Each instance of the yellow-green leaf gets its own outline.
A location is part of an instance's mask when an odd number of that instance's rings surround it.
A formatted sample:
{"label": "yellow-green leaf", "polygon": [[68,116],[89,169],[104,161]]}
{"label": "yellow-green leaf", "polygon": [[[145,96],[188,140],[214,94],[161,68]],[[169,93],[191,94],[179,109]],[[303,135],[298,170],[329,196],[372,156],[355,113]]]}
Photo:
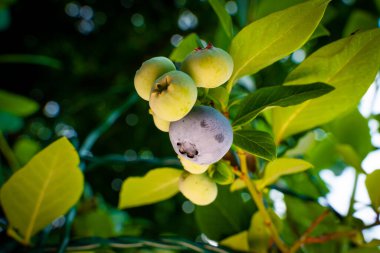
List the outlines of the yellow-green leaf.
{"label": "yellow-green leaf", "polygon": [[220,22],[226,34],[229,39],[232,37],[233,29],[233,27],[231,17],[227,12],[225,8],[224,9],[224,4],[225,4],[223,0],[209,0],[208,2],[212,7],[214,11],[217,15]]}
{"label": "yellow-green leaf", "polygon": [[2,111],[10,113],[17,116],[27,116],[32,114],[37,111],[39,107],[37,103],[34,101],[30,99],[4,90],[0,90],[0,111]]}
{"label": "yellow-green leaf", "polygon": [[292,85],[319,82],[323,82],[335,87],[335,90],[321,97],[307,101],[299,105],[285,108],[274,108],[272,112],[272,120],[276,144],[286,137],[328,122],[345,112],[352,110],[358,103],[370,85],[374,80],[380,65],[380,29],[375,29],[369,31],[356,34],[329,44],[318,50],[308,58],[288,75],[286,85]]}
{"label": "yellow-green leaf", "polygon": [[143,177],[130,177],[125,180],[122,186],[121,192],[119,198],[119,208],[127,208],[140,206],[150,204],[164,200],[165,200],[173,196],[179,191],[178,186],[179,178],[182,172],[181,170],[170,168],[160,168],[151,170]]}
{"label": "yellow-green leaf", "polygon": [[14,152],[17,159],[21,164],[21,165],[25,165],[41,148],[40,144],[36,141],[27,137],[20,137],[15,143],[13,147]]}
{"label": "yellow-green leaf", "polygon": [[[252,217],[250,226],[248,232],[248,240],[251,251],[259,253],[264,253],[268,252],[268,248],[270,247],[271,237],[271,233],[260,212],[256,212]],[[282,227],[281,220],[271,209],[268,209],[269,214],[277,230],[281,230]]]}
{"label": "yellow-green leaf", "polygon": [[263,178],[257,181],[257,187],[260,189],[264,188],[269,185],[275,182],[282,176],[297,173],[304,171],[313,167],[313,165],[303,160],[291,158],[280,158],[270,162],[266,166]]}
{"label": "yellow-green leaf", "polygon": [[309,40],[311,40],[321,37],[326,36],[330,36],[330,32],[328,31],[326,27],[321,24],[319,25],[318,26],[314,32],[311,36]]}
{"label": "yellow-green leaf", "polygon": [[230,53],[234,61],[234,70],[230,82],[231,84],[238,78],[245,75],[253,74],[287,55],[301,47],[311,36],[318,25],[328,4],[329,0],[311,0],[311,1],[293,6],[284,10],[273,13],[248,25],[237,34],[232,41],[231,46]]}
{"label": "yellow-green leaf", "polygon": [[79,168],[79,158],[75,149],[67,139],[63,137],[50,145],[36,155],[21,169],[16,172],[3,186],[1,192],[1,202],[7,218],[12,228],[16,229],[21,235],[25,244],[29,243],[31,237],[50,223],[60,216],[64,214],[77,202],[83,191],[83,175]]}
{"label": "yellow-green leaf", "polygon": [[376,28],[378,23],[377,21],[377,17],[366,11],[358,9],[356,9],[351,13],[345,26],[343,30],[343,36],[345,37],[353,33],[362,30],[360,31]]}
{"label": "yellow-green leaf", "polygon": [[220,242],[220,245],[227,247],[234,250],[239,251],[247,252],[249,251],[248,236],[248,231],[246,230],[243,231],[228,237],[224,239]]}
{"label": "yellow-green leaf", "polygon": [[256,212],[252,217],[251,223],[248,234],[250,248],[256,252],[261,253],[266,253],[270,245],[270,240],[271,234],[269,229],[265,224],[265,222],[262,216],[259,212]]}
{"label": "yellow-green leaf", "polygon": [[173,61],[178,62],[182,62],[187,56],[190,53],[196,48],[198,47],[198,41],[200,40],[197,34],[193,33],[191,33],[183,39],[175,49],[171,53],[169,58]]}
{"label": "yellow-green leaf", "polygon": [[240,130],[234,131],[234,136],[233,141],[236,146],[246,151],[251,154],[269,161],[276,159],[276,147],[274,143],[273,138],[269,133],[250,129],[251,130],[247,130],[243,129],[245,130]]}
{"label": "yellow-green leaf", "polygon": [[368,193],[372,203],[372,205],[376,211],[377,212],[379,212],[380,210],[380,193],[379,189],[380,175],[380,169],[373,171],[372,173],[367,175],[365,182]]}
{"label": "yellow-green leaf", "polygon": [[230,191],[232,192],[245,188],[246,186],[245,182],[241,179],[240,178],[236,178],[234,182],[232,183],[230,187]]}

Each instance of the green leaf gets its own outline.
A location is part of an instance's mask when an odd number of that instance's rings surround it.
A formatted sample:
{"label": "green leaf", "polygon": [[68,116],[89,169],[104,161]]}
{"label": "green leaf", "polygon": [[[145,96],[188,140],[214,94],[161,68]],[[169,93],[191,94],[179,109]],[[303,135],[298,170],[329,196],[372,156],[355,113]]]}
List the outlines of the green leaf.
{"label": "green leaf", "polygon": [[110,216],[106,211],[98,208],[98,209],[77,216],[74,221],[73,226],[74,233],[78,237],[101,237],[105,238],[114,236],[118,235],[114,231],[114,225]]}
{"label": "green leaf", "polygon": [[27,163],[41,148],[40,144],[36,141],[32,139],[26,137],[22,137],[18,139],[14,145],[13,149],[18,161],[23,165]]}
{"label": "green leaf", "polygon": [[[320,141],[315,142],[315,145],[308,152],[307,156],[309,161],[310,161],[318,168],[326,168],[333,169],[334,173],[339,172],[343,169],[346,164],[355,167],[359,172],[363,172],[361,165],[362,160],[366,157],[369,152],[373,150],[368,122],[359,112],[356,108],[354,110],[338,118],[323,127],[329,134],[325,138]],[[345,164],[342,163],[342,159]]]}
{"label": "green leaf", "polygon": [[195,218],[201,232],[206,234],[211,239],[217,241],[242,231],[248,229],[250,218],[255,209],[252,201],[243,201],[241,192],[236,192],[232,193],[229,191],[228,186],[218,186],[218,195],[215,201],[209,205],[205,206],[197,206],[195,210]]}
{"label": "green leaf", "polygon": [[[250,227],[248,231],[248,239],[250,247],[250,250],[254,252],[263,253],[267,252],[267,251],[270,246],[271,237],[271,233],[260,212],[256,212],[251,219]],[[269,208],[269,212],[274,224],[278,229],[281,225],[281,221],[279,217]]]}
{"label": "green leaf", "polygon": [[14,63],[31,64],[40,65],[56,69],[61,69],[62,65],[61,62],[56,59],[47,56],[39,55],[19,54],[9,54],[5,55],[0,55],[0,63]]}
{"label": "green leaf", "polygon": [[14,133],[20,130],[23,126],[23,122],[22,118],[19,117],[9,113],[0,111],[0,132],[9,133]]}
{"label": "green leaf", "polygon": [[231,45],[230,53],[234,61],[234,70],[230,82],[232,84],[240,77],[246,75],[253,74],[286,56],[298,49],[308,40],[318,25],[328,4],[329,0],[312,0],[269,15],[250,24],[240,31],[233,39]]}
{"label": "green leaf", "polygon": [[260,190],[271,184],[277,181],[281,176],[293,174],[298,173],[304,171],[313,167],[313,165],[306,161],[298,159],[290,158],[280,158],[275,160],[268,163],[265,169],[263,178],[257,182],[257,186]]}
{"label": "green leaf", "polygon": [[119,203],[118,207],[121,209],[146,205],[162,201],[172,197],[179,191],[178,186],[179,179],[182,172],[182,170],[175,169],[171,168],[160,168],[151,170],[143,177],[130,177],[126,179],[123,183],[121,191],[119,197]]}
{"label": "green leaf", "polygon": [[0,3],[0,31],[3,31],[7,29],[11,23],[11,17],[10,12],[8,8],[2,8]]}
{"label": "green leaf", "polygon": [[329,36],[330,34],[330,33],[327,29],[326,27],[321,24],[319,25],[318,26],[314,32],[311,36],[309,40],[312,40],[320,37]]}
{"label": "green leaf", "polygon": [[[306,201],[286,195],[284,198],[287,209],[286,210],[286,217],[283,235],[286,241],[294,241],[299,239],[300,234],[303,234],[310,226],[326,209],[326,208],[315,202]],[[314,229],[311,235],[317,237],[326,234],[342,231],[342,225],[338,226],[341,222],[331,211],[324,220],[317,225]],[[340,241],[333,240],[318,244],[304,244],[305,252],[319,253],[322,252],[339,252],[341,245]],[[307,183],[301,181],[301,182],[293,187],[297,188],[301,188],[300,191],[302,194],[302,186]]]}
{"label": "green leaf", "polygon": [[222,26],[220,25],[218,25],[215,30],[213,42],[214,45],[228,52],[231,40],[231,38],[227,36]]}
{"label": "green leaf", "polygon": [[220,245],[227,247],[234,250],[239,251],[247,252],[249,251],[248,236],[248,231],[244,230],[244,231],[238,233],[230,236],[220,241]]}
{"label": "green leaf", "polygon": [[367,190],[373,206],[376,212],[380,212],[380,193],[379,189],[380,175],[380,169],[373,171],[372,173],[367,175],[365,182]]}
{"label": "green leaf", "polygon": [[335,148],[338,153],[343,159],[346,164],[352,166],[356,169],[361,173],[364,172],[361,166],[362,159],[360,158],[358,154],[352,146],[345,144],[337,144]]}
{"label": "green leaf", "polygon": [[321,83],[315,83],[307,85],[279,86],[275,86],[263,88],[256,91],[249,95],[241,102],[238,113],[234,120],[233,125],[236,126],[248,123],[249,122],[256,118],[258,114],[264,110],[274,106],[278,106],[285,107],[298,104],[310,99],[316,98],[325,94],[332,91],[334,87]]}
{"label": "green leaf", "polygon": [[364,118],[356,108],[354,110],[336,119],[325,126],[325,129],[333,133],[336,139],[342,144],[346,144],[351,146],[358,154],[361,160],[365,158],[369,152],[373,150],[371,139],[370,130],[368,124],[368,120]]}
{"label": "green leaf", "polygon": [[374,79],[379,69],[380,61],[380,29],[375,29],[370,31],[359,33],[349,37],[337,41],[327,45],[318,50],[310,56],[288,75],[286,85],[290,85],[320,82],[327,83],[335,87],[335,90],[326,95],[303,103],[303,104],[292,107],[284,108],[274,108],[272,112],[272,120],[276,143],[289,136],[328,122],[345,112],[352,110],[358,103]]}
{"label": "green leaf", "polygon": [[256,252],[262,253],[267,251],[270,245],[270,243],[271,233],[262,216],[259,212],[257,212],[252,216],[251,223],[248,234],[250,249]]}
{"label": "green leaf", "polygon": [[367,247],[359,247],[361,248],[356,248],[349,251],[347,252],[350,253],[380,253],[380,249],[376,247],[369,248]]}
{"label": "green leaf", "polygon": [[50,223],[60,216],[66,213],[79,199],[83,190],[83,175],[79,168],[79,158],[75,149],[67,139],[63,137],[50,145],[33,157],[33,159],[21,169],[14,173],[10,179],[3,186],[1,192],[1,202],[7,218],[12,228],[16,229],[23,237],[24,244],[29,244],[31,237]]}
{"label": "green leaf", "polygon": [[[306,152],[305,157],[309,162],[319,169],[329,168],[334,170],[332,167],[336,164],[339,158],[339,154],[338,154],[336,149],[337,143],[336,139],[334,138],[332,134],[328,134],[326,137],[321,140],[317,141],[315,141],[314,145]],[[344,169],[345,167],[344,165],[343,167],[338,169]]]}
{"label": "green leaf", "polygon": [[6,112],[19,116],[23,117],[28,116],[36,112],[39,108],[38,104],[34,101],[30,99],[4,90],[0,90],[0,110]]}
{"label": "green leaf", "polygon": [[220,108],[226,108],[228,103],[229,95],[228,91],[222,86],[218,86],[220,87],[214,88],[209,90],[207,96]]}
{"label": "green leaf", "polygon": [[229,161],[221,160],[211,166],[210,167],[207,172],[208,172],[209,177],[216,183],[222,185],[228,185],[233,183],[235,178],[235,175],[233,171],[234,168],[231,165]]}
{"label": "green leaf", "polygon": [[273,140],[272,136],[266,132],[254,130],[238,130],[234,132],[234,136],[233,141],[236,146],[246,151],[251,154],[270,161],[276,159],[276,147]]}
{"label": "green leaf", "polygon": [[380,10],[380,0],[376,0],[374,1],[379,12]]}
{"label": "green leaf", "polygon": [[346,24],[346,25],[343,30],[343,37],[345,37],[355,32],[360,31],[372,29],[377,27],[378,22],[376,17],[367,11],[356,9],[350,15]]}
{"label": "green leaf", "polygon": [[198,35],[194,33],[191,33],[182,40],[179,44],[172,52],[169,57],[172,61],[178,62],[182,62],[187,56],[188,54],[198,47],[198,42],[197,42],[199,39]]}
{"label": "green leaf", "polygon": [[283,10],[292,6],[306,1],[304,0],[280,0],[282,1],[274,0],[267,0],[263,1],[258,1],[254,3],[253,14],[254,20],[256,20],[264,17],[271,13]]}
{"label": "green leaf", "polygon": [[227,12],[224,7],[224,1],[222,0],[208,0],[209,4],[210,4],[217,15],[219,20],[228,38],[232,38],[233,28],[231,17]]}

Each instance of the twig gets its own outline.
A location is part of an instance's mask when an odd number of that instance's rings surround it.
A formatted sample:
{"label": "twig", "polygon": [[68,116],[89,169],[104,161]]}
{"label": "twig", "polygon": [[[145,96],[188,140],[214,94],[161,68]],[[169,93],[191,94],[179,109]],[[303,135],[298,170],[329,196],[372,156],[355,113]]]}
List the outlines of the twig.
{"label": "twig", "polygon": [[357,231],[343,231],[341,232],[336,232],[325,234],[321,236],[315,237],[309,237],[305,240],[304,244],[309,244],[324,243],[328,241],[333,240],[344,238],[351,238],[356,236],[357,235]]}
{"label": "twig", "polygon": [[314,230],[325,218],[329,213],[329,210],[325,210],[319,217],[317,217],[309,227],[299,239],[295,242],[291,248],[290,247],[289,253],[293,253],[297,251],[305,242],[309,237],[309,236]]}
{"label": "twig", "polygon": [[17,171],[20,167],[18,160],[10,147],[2,132],[0,130],[0,149],[4,156],[7,160],[10,167],[12,168],[13,172]]}
{"label": "twig", "polygon": [[238,154],[240,161],[241,169],[242,173],[242,177],[241,177],[245,183],[253,199],[259,210],[259,211],[263,218],[266,225],[270,231],[273,239],[277,246],[280,250],[282,252],[288,252],[288,248],[285,244],[280,237],[278,232],[271,219],[269,214],[266,209],[262,198],[261,192],[259,192],[253,181],[249,178],[247,165],[246,156],[244,152],[239,150]]}

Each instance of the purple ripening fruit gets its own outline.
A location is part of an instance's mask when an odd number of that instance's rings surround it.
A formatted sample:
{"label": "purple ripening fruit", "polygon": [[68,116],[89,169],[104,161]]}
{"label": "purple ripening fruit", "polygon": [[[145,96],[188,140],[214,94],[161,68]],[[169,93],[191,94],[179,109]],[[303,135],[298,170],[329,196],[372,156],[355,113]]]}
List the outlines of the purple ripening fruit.
{"label": "purple ripening fruit", "polygon": [[223,116],[220,112],[213,108],[208,106],[195,106],[185,117],[180,120],[170,123],[169,130],[169,134],[170,140],[174,149],[177,154],[195,163],[203,165],[217,162],[226,154],[232,145],[233,137],[232,128],[227,118]]}

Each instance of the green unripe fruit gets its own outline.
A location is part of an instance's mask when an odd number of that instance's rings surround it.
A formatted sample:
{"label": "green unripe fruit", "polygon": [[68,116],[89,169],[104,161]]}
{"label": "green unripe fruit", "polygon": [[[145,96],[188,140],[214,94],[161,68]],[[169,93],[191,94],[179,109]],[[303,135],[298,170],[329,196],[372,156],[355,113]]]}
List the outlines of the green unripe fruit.
{"label": "green unripe fruit", "polygon": [[137,70],[135,76],[134,81],[134,85],[137,92],[139,96],[145,100],[149,100],[151,90],[154,83],[157,78],[164,74],[168,72],[176,69],[175,66],[171,60],[165,57],[155,57],[148,60],[143,63],[139,70]]}
{"label": "green unripe fruit", "polygon": [[210,88],[214,88],[219,86],[226,82],[230,78],[232,74],[233,68],[233,61],[231,56],[225,51],[219,48],[214,47],[210,44],[205,48],[201,49],[197,49],[190,53],[186,58],[182,64],[181,70],[189,74],[193,79],[198,87]]}
{"label": "green unripe fruit", "polygon": [[164,132],[168,132],[169,130],[170,122],[168,121],[166,121],[160,118],[157,115],[156,116],[150,108],[149,113],[152,115],[155,126],[160,130]]}
{"label": "green unripe fruit", "polygon": [[172,71],[163,75],[156,80],[154,85],[153,85],[149,101],[150,108],[158,117],[162,119],[170,122],[179,120],[182,118],[191,110],[195,103],[197,98],[197,89],[193,80],[186,73],[179,71]]}
{"label": "green unripe fruit", "polygon": [[181,156],[178,156],[182,165],[183,165],[184,169],[192,174],[200,174],[204,173],[208,169],[210,165],[201,165],[193,162]]}
{"label": "green unripe fruit", "polygon": [[195,174],[183,173],[179,181],[179,189],[183,195],[193,203],[197,205],[207,205],[211,203],[216,199],[217,195],[217,187],[216,183],[211,180],[206,174]]}
{"label": "green unripe fruit", "polygon": [[235,176],[233,172],[233,168],[228,161],[221,160],[215,164],[210,168],[209,172],[209,176],[218,184],[223,185],[227,185],[233,183]]}

